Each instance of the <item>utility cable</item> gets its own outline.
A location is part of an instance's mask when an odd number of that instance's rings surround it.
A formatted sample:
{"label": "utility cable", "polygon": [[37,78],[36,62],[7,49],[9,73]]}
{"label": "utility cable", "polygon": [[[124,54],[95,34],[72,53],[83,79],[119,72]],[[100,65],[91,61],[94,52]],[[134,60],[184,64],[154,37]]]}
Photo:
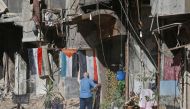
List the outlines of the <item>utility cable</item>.
{"label": "utility cable", "polygon": [[128,16],[122,4],[121,0],[119,0],[121,6],[123,10],[129,25],[133,31],[136,36],[136,37],[143,47],[148,54],[150,58],[153,63],[154,67],[155,65],[156,71],[158,69],[156,64],[150,53],[147,48],[144,44],[139,37],[139,35],[138,35],[130,21]]}
{"label": "utility cable", "polygon": [[139,25],[138,23],[138,26],[141,31],[142,25],[140,14],[139,1],[140,0],[136,0],[137,12]]}
{"label": "utility cable", "polygon": [[153,17],[151,23],[150,27],[150,31],[152,31],[152,29],[154,21],[156,14],[158,11],[158,6],[159,0],[154,0],[157,1],[156,4],[156,9],[155,9]]}
{"label": "utility cable", "polygon": [[[146,67],[148,71],[148,72],[152,73],[152,72],[148,67],[146,63],[145,65],[145,62],[141,60],[142,59],[138,56],[137,52],[135,52],[136,51],[135,48],[131,47],[132,51],[134,51],[134,54],[136,55],[138,60],[142,63],[143,63],[144,67]],[[130,43],[131,45],[133,44],[131,43]]]}
{"label": "utility cable", "polygon": [[99,3],[98,5],[99,1],[100,0],[96,0],[97,7],[98,11],[98,18],[99,20],[98,21],[99,33],[101,45],[102,53],[105,65],[106,65],[107,68],[108,66],[106,60],[104,51],[104,47],[102,39],[102,36],[101,31],[102,33],[101,26],[101,19],[100,14]]}
{"label": "utility cable", "polygon": [[[120,63],[122,67],[123,70],[123,60],[122,62],[123,56],[122,47],[123,45],[122,40],[123,42],[122,37],[123,39],[121,32],[120,33],[120,40],[121,46],[120,51],[121,49],[120,54],[121,52],[120,57]],[[123,23],[122,24],[123,20],[123,15],[122,17],[123,12],[122,11],[122,7],[120,10],[121,14],[120,12],[121,15],[120,16],[121,21],[120,22],[121,27]]]}
{"label": "utility cable", "polygon": [[107,3],[104,2],[98,2],[103,6],[104,6],[109,9],[113,9],[112,8],[105,4]]}

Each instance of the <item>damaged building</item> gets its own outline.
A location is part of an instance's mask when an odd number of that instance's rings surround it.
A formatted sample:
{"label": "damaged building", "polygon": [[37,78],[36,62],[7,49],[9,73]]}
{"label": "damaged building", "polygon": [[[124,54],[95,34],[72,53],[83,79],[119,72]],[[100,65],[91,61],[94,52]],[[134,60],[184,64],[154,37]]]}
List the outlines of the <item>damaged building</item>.
{"label": "damaged building", "polygon": [[[144,99],[148,91],[153,94],[149,95],[152,109],[169,109],[173,108],[178,109],[188,109],[189,94],[188,93],[189,88],[188,84],[189,60],[189,18],[190,4],[189,0],[178,0],[176,1],[168,0],[79,0],[0,0],[0,94],[0,109],[18,108],[35,109],[79,109],[79,86],[78,79],[80,80],[84,72],[89,72],[89,78],[98,83],[102,83],[101,89],[95,96],[95,101],[94,109],[106,109],[116,107],[123,107],[127,109],[128,102],[132,98],[131,93],[139,97],[138,107],[148,109],[145,104],[150,102]],[[107,88],[112,84],[122,82],[119,80],[115,80],[119,70],[124,74],[124,87],[122,90],[122,104],[119,106],[112,101],[106,108],[104,106],[107,102],[107,93],[111,93],[111,88]],[[107,76],[113,74],[113,81]]]}

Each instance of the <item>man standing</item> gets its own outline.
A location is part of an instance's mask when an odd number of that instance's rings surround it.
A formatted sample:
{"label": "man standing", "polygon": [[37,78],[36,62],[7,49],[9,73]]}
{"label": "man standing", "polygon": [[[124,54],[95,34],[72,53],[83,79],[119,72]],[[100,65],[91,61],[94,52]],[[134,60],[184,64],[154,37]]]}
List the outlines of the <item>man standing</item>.
{"label": "man standing", "polygon": [[96,84],[92,81],[94,80],[89,79],[88,75],[89,76],[90,75],[86,72],[84,72],[83,77],[80,81],[80,109],[87,109],[85,108],[90,109],[92,109],[93,100],[91,91],[92,91],[93,88],[98,88],[96,87],[100,86],[100,84]]}

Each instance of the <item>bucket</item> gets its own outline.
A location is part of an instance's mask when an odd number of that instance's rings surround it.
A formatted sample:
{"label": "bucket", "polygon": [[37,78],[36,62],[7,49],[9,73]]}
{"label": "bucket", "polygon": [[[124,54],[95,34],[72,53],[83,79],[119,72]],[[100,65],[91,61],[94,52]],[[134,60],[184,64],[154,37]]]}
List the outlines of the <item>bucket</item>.
{"label": "bucket", "polygon": [[116,76],[118,81],[126,80],[125,79],[125,74],[126,74],[123,70],[119,70],[118,72],[117,70],[117,76]]}

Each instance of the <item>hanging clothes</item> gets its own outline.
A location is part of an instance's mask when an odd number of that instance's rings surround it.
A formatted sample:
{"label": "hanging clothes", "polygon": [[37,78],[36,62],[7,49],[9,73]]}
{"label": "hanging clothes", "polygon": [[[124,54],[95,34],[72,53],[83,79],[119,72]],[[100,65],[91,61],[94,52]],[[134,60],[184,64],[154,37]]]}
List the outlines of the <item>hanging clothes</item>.
{"label": "hanging clothes", "polygon": [[58,85],[58,89],[61,94],[66,98],[78,97],[78,93],[79,93],[78,89],[78,85],[77,78],[79,68],[78,63],[78,57],[76,53],[78,51],[75,49],[61,49],[60,53],[59,51],[59,56],[60,62],[59,60],[60,64],[59,62],[60,68],[60,80]]}
{"label": "hanging clothes", "polygon": [[89,78],[90,78],[95,81],[98,82],[98,70],[97,61],[96,54],[95,50],[86,50],[86,61],[87,65],[86,63],[87,69],[88,74],[89,72]]}
{"label": "hanging clothes", "polygon": [[[76,53],[78,53],[79,59],[80,75],[80,79],[81,77],[82,79],[84,72],[87,72],[87,67],[86,54],[85,50],[80,50]],[[89,74],[89,76],[90,76],[90,75]]]}
{"label": "hanging clothes", "polygon": [[14,94],[17,95],[25,95],[27,92],[27,87],[26,83],[27,77],[26,78],[27,72],[27,65],[25,61],[23,59],[20,54],[16,53],[15,56],[15,81]]}
{"label": "hanging clothes", "polygon": [[9,55],[13,53],[9,53],[4,52],[3,57],[3,69],[4,79],[5,93],[7,93],[12,90],[12,89],[14,86],[14,76],[15,72],[14,74],[15,70],[15,66],[13,62],[10,57],[11,56]]}
{"label": "hanging clothes", "polygon": [[28,49],[28,55],[29,65],[30,79],[30,93],[35,93],[36,91],[36,82],[37,68],[37,63],[36,65],[37,59],[36,61],[37,54],[35,54],[35,49]]}
{"label": "hanging clothes", "polygon": [[81,79],[83,77],[83,73],[86,72],[90,73],[89,74],[89,78],[97,82],[98,82],[98,67],[96,54],[95,50],[78,50],[77,54],[78,54],[79,59],[80,75]]}
{"label": "hanging clothes", "polygon": [[[67,98],[78,97],[79,91],[78,82],[77,80],[79,76],[79,71],[80,73],[80,77],[82,77],[84,72],[88,72],[89,74],[89,78],[90,78],[95,81],[98,82],[99,77],[98,79],[99,66],[99,62],[97,59],[95,50],[85,50],[67,49],[62,49],[60,52],[60,73],[61,76],[60,81],[58,85],[60,90],[64,90],[60,93],[63,93],[64,97]],[[99,104],[98,100],[99,98],[99,94],[97,94],[96,102],[96,106],[100,105]],[[70,85],[71,84],[73,85]]]}
{"label": "hanging clothes", "polygon": [[39,67],[38,62],[38,58],[39,60],[38,55],[38,48],[31,48],[33,49],[28,49],[29,66],[30,69],[29,69],[31,73],[30,74],[30,79],[32,86],[31,84],[34,93],[37,95],[47,94],[46,93],[46,87],[45,89],[46,83],[46,79],[41,79],[39,74],[38,65]]}
{"label": "hanging clothes", "polygon": [[152,106],[157,106],[157,104],[154,92],[150,89],[142,89],[141,94],[140,92],[140,97],[139,104],[140,108],[145,109],[152,109]]}
{"label": "hanging clothes", "polygon": [[79,68],[78,63],[78,57],[76,53],[77,50],[69,49],[65,49],[61,51],[60,54],[60,60],[61,76],[64,77],[77,77]]}
{"label": "hanging clothes", "polygon": [[84,72],[88,72],[89,74],[89,78],[90,78],[95,81],[98,81],[98,64],[95,50],[77,50],[69,49],[65,49],[60,52],[60,60],[61,76],[64,77],[77,77],[78,75],[79,69],[80,71],[80,77],[82,78]]}
{"label": "hanging clothes", "polygon": [[[180,62],[178,61],[179,59],[178,58],[174,58],[174,59],[170,57],[166,56],[164,56],[164,74],[163,79],[166,80],[178,80],[179,73],[181,69],[180,64],[178,63],[173,63],[176,62]],[[173,60],[176,59],[175,61]]]}
{"label": "hanging clothes", "polygon": [[50,64],[49,57],[47,52],[47,48],[37,48],[37,55],[38,61],[37,59],[38,65],[38,71],[40,78],[45,78],[50,76]]}
{"label": "hanging clothes", "polygon": [[160,95],[163,96],[179,96],[180,94],[178,85],[178,81],[172,80],[168,80],[170,81],[166,80],[168,81],[161,80],[163,81],[160,81]]}

